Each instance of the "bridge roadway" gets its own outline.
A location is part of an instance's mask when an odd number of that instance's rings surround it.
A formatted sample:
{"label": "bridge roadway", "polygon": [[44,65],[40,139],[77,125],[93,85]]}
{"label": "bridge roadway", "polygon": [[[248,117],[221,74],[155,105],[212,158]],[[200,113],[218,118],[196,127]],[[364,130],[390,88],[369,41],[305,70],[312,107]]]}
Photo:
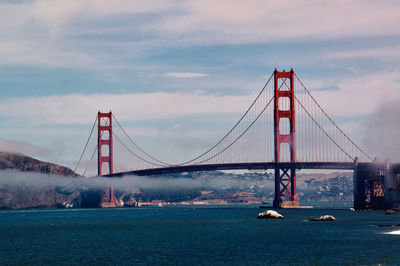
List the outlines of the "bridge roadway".
{"label": "bridge roadway", "polygon": [[[274,169],[277,164],[283,168],[291,168],[293,167],[299,170],[302,169],[320,169],[327,170],[331,169],[338,170],[354,170],[356,164],[352,162],[295,162],[297,163],[283,162],[278,163],[272,162],[254,162],[252,163],[234,163],[214,164],[174,166],[165,167],[130,171],[124,172],[115,173],[111,175],[107,175],[107,177],[121,177],[127,175],[136,175],[140,176],[153,175],[159,175],[163,174],[176,173],[200,171],[231,170],[261,170]],[[377,164],[375,163],[359,163],[358,167],[362,166],[368,168]]]}

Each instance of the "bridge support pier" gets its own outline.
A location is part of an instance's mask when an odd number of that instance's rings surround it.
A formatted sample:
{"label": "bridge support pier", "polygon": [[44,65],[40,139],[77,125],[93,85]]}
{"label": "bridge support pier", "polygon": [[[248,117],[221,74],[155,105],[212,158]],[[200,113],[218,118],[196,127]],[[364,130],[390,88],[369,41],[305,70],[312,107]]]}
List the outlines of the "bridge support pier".
{"label": "bridge support pier", "polygon": [[[299,207],[299,202],[298,197],[296,191],[296,168],[282,168],[278,166],[275,169],[275,195],[273,205],[275,207]],[[286,196],[289,199],[284,200],[281,198]]]}
{"label": "bridge support pier", "polygon": [[385,175],[384,180],[385,184],[384,189],[384,201],[386,208],[391,208],[396,207],[397,209],[400,205],[400,165],[398,164],[391,164],[390,162],[386,162],[385,165],[384,171]]}
{"label": "bridge support pier", "polygon": [[366,205],[365,188],[364,181],[362,177],[362,173],[359,168],[359,159],[356,157],[354,161],[353,180],[353,196],[354,203],[353,205],[356,210],[365,209]]}
{"label": "bridge support pier", "polygon": [[385,171],[385,165],[379,163],[371,164],[359,163],[356,157],[354,167],[353,181],[354,187],[354,208],[358,210],[369,209],[383,209],[388,207],[385,202],[388,195],[386,191],[387,177],[387,171]]}

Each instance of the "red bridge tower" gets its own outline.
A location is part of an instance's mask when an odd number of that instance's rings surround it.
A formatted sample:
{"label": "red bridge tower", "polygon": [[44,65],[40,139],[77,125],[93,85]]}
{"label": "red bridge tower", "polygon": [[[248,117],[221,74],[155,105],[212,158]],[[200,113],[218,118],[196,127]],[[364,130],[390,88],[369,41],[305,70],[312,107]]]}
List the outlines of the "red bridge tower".
{"label": "red bridge tower", "polygon": [[[101,113],[99,110],[98,115],[98,176],[101,176],[105,174],[113,174],[113,149],[112,126],[112,112],[106,113]],[[104,207],[115,207],[114,196],[114,192],[112,187],[107,188],[103,196],[101,205]],[[103,163],[107,163],[108,173],[103,173]]]}
{"label": "red bridge tower", "polygon": [[[294,94],[294,72],[292,68],[290,72],[280,72],[275,69],[274,74],[274,146],[274,155],[276,164],[275,169],[275,196],[273,204],[274,207],[295,207],[299,205],[296,190],[296,170],[292,164],[287,164],[292,166],[284,166],[281,162],[281,144],[288,144],[289,148],[290,158],[288,162],[292,163],[296,162],[295,136],[295,117]],[[289,128],[289,132],[280,133],[280,125],[283,121],[280,119],[288,119]],[[287,197],[287,200],[282,201],[282,196]],[[289,85],[285,82],[289,81]]]}

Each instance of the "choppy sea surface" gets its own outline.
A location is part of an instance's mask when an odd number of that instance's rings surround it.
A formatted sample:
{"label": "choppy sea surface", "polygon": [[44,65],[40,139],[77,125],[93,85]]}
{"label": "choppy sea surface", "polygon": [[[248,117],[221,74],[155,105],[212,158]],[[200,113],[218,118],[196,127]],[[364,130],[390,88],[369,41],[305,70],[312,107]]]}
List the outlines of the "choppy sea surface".
{"label": "choppy sea surface", "polygon": [[[256,220],[257,214],[263,211],[256,206],[199,206],[175,207],[157,207],[112,209],[25,210],[17,211],[0,211],[0,264],[16,264],[20,265],[35,264],[57,265],[64,264],[120,265],[129,264],[187,265],[210,264],[226,265],[293,264],[394,264],[400,264],[400,227],[380,227],[376,225],[394,225],[400,223],[400,215],[385,215],[382,211],[364,212],[350,212],[345,208],[283,209],[278,211],[285,216],[286,220]],[[305,220],[325,214],[336,216],[337,222],[310,222]]]}

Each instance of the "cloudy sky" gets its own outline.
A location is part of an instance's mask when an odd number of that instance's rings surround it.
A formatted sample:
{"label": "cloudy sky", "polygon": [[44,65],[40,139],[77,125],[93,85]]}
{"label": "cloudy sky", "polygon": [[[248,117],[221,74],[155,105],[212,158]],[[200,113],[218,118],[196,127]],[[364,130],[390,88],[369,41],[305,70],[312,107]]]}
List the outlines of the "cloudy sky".
{"label": "cloudy sky", "polygon": [[[188,1],[148,0],[144,1],[106,0],[36,0],[2,0],[0,7],[0,149],[20,151],[38,158],[73,166],[80,154],[98,110],[112,111],[134,139],[145,149],[164,160],[177,161],[192,157],[217,141],[240,117],[275,68],[288,70],[292,67],[328,113],[358,142],[373,154],[384,155],[379,144],[382,139],[392,139],[399,147],[400,142],[395,140],[400,115],[396,114],[400,96],[400,1],[345,1],[238,1]],[[388,124],[392,126],[386,133],[376,130],[377,125],[384,129]],[[382,122],[380,117],[385,117],[388,122]],[[389,142],[388,149],[394,147]]]}

